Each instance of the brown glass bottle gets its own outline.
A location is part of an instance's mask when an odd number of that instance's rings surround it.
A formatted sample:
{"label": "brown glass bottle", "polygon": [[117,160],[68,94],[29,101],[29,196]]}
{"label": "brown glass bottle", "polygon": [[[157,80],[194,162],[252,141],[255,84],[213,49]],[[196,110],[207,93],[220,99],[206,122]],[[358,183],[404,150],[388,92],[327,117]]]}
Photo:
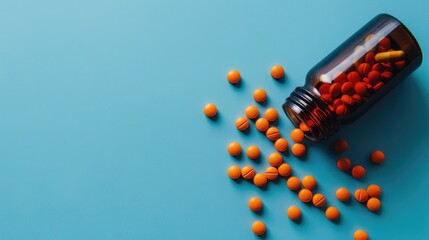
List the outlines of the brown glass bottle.
{"label": "brown glass bottle", "polygon": [[283,105],[284,111],[295,126],[305,130],[306,137],[316,142],[336,132],[340,125],[353,122],[364,113],[376,102],[386,94],[402,80],[408,76],[422,64],[422,53],[416,40],[408,29],[394,17],[386,14],[380,14],[374,18],[315,66],[308,72],[305,85],[294,90]]}

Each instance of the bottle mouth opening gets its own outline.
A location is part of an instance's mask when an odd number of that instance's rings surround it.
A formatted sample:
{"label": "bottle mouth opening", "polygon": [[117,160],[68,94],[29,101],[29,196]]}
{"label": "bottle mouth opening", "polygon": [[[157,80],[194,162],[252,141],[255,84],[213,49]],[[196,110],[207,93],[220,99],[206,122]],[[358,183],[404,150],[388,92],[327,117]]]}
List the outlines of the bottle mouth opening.
{"label": "bottle mouth opening", "polygon": [[290,107],[286,105],[284,105],[283,108],[287,116],[290,120],[294,126],[295,128],[299,128],[304,131],[304,135],[309,139],[315,142],[317,142],[321,140],[321,139],[318,138],[313,130],[305,131],[303,129],[302,124],[306,124],[303,126],[308,127],[308,125],[304,122],[306,122],[298,113],[298,112],[293,110],[293,107]]}

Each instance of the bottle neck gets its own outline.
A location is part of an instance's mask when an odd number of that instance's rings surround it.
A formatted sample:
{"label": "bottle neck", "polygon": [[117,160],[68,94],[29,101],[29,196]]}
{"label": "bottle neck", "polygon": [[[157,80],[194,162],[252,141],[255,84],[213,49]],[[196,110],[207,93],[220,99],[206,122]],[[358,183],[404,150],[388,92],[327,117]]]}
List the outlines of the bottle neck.
{"label": "bottle neck", "polygon": [[307,138],[311,139],[313,141],[317,142],[332,134],[338,130],[338,124],[335,113],[330,110],[328,105],[320,99],[320,97],[315,93],[304,87],[297,87],[291,94],[283,105],[283,108],[288,117],[298,129],[303,122],[312,130],[305,132]]}

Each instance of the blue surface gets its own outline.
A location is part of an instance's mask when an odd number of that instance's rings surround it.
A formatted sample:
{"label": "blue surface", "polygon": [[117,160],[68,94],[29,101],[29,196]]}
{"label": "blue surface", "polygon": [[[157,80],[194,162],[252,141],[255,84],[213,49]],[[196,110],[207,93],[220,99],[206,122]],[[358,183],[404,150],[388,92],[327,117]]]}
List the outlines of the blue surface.
{"label": "blue surface", "polygon": [[[246,182],[236,183],[227,178],[226,169],[234,163],[242,166],[253,163],[248,159],[233,160],[225,151],[229,141],[239,141],[245,147],[251,144],[259,145],[263,152],[262,162],[254,165],[259,172],[266,167],[266,156],[274,150],[271,144],[252,127],[249,135],[243,135],[234,129],[234,121],[252,101],[251,94],[256,87],[264,87],[269,94],[268,106],[278,109],[293,88],[303,84],[306,72],[322,58],[378,13],[387,12],[397,17],[407,25],[419,41],[425,55],[429,56],[428,1],[305,1],[250,1],[246,0],[182,1],[149,0],[137,1],[88,0],[84,1],[0,1],[0,239],[257,239],[250,231],[251,222],[259,218],[268,225],[267,239],[352,239],[353,232],[359,228],[365,229],[372,239],[426,239],[429,233],[428,176],[429,139],[426,125],[429,120],[429,64],[425,60],[420,68],[353,125],[344,127],[332,138],[318,145],[308,143],[308,155],[303,161],[287,155],[286,161],[291,164],[297,177],[313,174],[319,181],[319,191],[327,196],[329,205],[337,206],[342,213],[340,222],[336,224],[325,219],[323,211],[299,202],[295,194],[287,189],[283,179],[261,190]],[[352,190],[375,182],[384,189],[380,214],[373,214],[355,201],[343,205],[334,198],[336,187],[344,186]],[[335,162],[338,157],[329,151],[333,140],[347,137],[351,147],[345,156],[367,167],[367,176],[360,182],[337,170]],[[204,103],[215,102],[221,111],[218,121],[212,122],[202,114]],[[263,215],[252,214],[247,207],[247,200],[254,195],[261,197],[265,205]],[[240,69],[244,84],[237,89],[226,82],[225,75],[232,68]],[[284,83],[273,81],[268,71],[275,63],[286,67],[287,77]],[[368,162],[368,154],[375,148],[385,150],[387,161],[376,167]],[[299,206],[303,213],[302,223],[297,224],[287,219],[284,212],[292,204]],[[282,113],[278,127],[287,134],[293,127]]]}

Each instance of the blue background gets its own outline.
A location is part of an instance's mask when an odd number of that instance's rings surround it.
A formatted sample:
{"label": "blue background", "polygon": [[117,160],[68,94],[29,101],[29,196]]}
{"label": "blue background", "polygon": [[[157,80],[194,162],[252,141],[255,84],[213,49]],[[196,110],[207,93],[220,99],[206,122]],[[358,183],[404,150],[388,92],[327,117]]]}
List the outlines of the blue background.
{"label": "blue background", "polygon": [[[132,1],[95,0],[75,1],[8,1],[0,0],[0,239],[256,239],[250,229],[253,220],[262,219],[268,226],[267,239],[351,239],[355,229],[364,228],[372,239],[426,239],[429,233],[428,148],[429,97],[428,62],[424,61],[421,67],[353,125],[345,126],[336,135],[320,144],[307,143],[308,155],[302,161],[289,155],[284,160],[292,165],[296,176],[314,175],[320,184],[318,190],[327,196],[329,205],[337,206],[341,212],[341,220],[335,224],[326,219],[322,210],[299,202],[296,194],[286,189],[284,179],[270,183],[266,190],[259,189],[247,182],[236,183],[227,178],[226,171],[229,166],[253,164],[259,172],[266,168],[266,156],[274,151],[273,145],[253,128],[247,136],[235,130],[234,123],[247,105],[253,104],[252,93],[255,88],[264,87],[269,95],[268,106],[279,109],[285,98],[295,87],[303,84],[306,72],[322,58],[378,13],[390,13],[405,23],[419,41],[425,55],[429,54],[428,1],[307,1],[191,0],[173,1],[158,0]],[[335,190],[342,185],[353,190],[375,182],[384,189],[380,214],[373,214],[355,200],[346,205],[335,200]],[[351,149],[344,155],[367,167],[367,176],[360,182],[335,168],[338,155],[331,153],[331,145],[337,138],[347,138]],[[260,164],[255,164],[246,158],[234,159],[227,154],[226,147],[230,141],[239,141],[245,147],[254,144],[259,145],[264,155]],[[265,204],[263,215],[252,214],[247,207],[247,200],[253,196],[260,196]],[[233,87],[225,80],[226,72],[235,68],[241,71],[244,81],[240,88]],[[283,83],[272,80],[268,71],[275,64],[283,64],[288,74]],[[219,120],[214,122],[203,116],[203,106],[210,101],[216,103],[219,109]],[[299,225],[286,218],[285,211],[291,205],[298,205],[304,213]],[[387,157],[384,164],[376,166],[368,162],[368,154],[375,149],[383,149]],[[278,126],[286,138],[293,126],[282,113]]]}

